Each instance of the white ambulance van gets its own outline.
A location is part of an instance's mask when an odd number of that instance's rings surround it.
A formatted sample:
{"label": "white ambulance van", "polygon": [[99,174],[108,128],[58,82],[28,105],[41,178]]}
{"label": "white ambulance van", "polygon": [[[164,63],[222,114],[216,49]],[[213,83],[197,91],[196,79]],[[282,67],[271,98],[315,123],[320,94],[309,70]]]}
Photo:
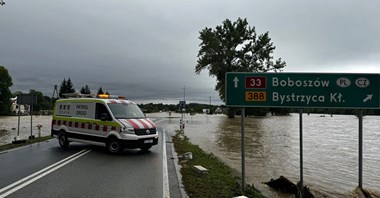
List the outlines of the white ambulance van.
{"label": "white ambulance van", "polygon": [[125,148],[139,148],[143,150],[148,150],[154,145],[158,144],[158,138],[157,127],[151,120],[146,117],[137,104],[122,97],[111,97],[108,95],[100,95],[95,98],[76,98],[60,99],[56,101],[54,112],[52,120],[51,136],[58,138],[61,147],[66,148],[72,141],[105,146],[109,152],[114,153],[120,152]]}

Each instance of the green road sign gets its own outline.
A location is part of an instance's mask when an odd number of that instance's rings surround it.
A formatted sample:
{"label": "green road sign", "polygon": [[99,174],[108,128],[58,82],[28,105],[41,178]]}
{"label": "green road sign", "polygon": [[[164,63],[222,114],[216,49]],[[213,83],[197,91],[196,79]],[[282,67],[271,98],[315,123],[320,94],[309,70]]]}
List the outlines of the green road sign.
{"label": "green road sign", "polygon": [[226,74],[225,84],[226,90],[226,105],[233,107],[276,107],[319,108],[335,108],[358,109],[371,109],[380,108],[380,101],[379,97],[380,87],[380,74],[364,74],[342,73],[250,73],[230,72]]}

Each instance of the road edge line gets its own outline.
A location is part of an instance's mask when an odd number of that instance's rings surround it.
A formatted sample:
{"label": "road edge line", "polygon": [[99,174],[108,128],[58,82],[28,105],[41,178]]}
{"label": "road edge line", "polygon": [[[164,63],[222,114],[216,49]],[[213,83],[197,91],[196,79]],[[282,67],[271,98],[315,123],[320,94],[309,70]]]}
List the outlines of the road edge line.
{"label": "road edge line", "polygon": [[167,161],[166,144],[166,133],[164,128],[163,130],[163,198],[170,198],[170,191],[169,186],[168,171]]}

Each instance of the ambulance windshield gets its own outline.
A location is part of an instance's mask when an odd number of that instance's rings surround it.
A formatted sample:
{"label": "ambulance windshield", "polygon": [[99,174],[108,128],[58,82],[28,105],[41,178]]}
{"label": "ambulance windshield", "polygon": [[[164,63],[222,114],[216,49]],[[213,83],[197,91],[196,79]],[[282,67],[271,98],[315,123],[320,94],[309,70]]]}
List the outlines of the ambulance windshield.
{"label": "ambulance windshield", "polygon": [[116,119],[130,119],[145,118],[145,116],[143,112],[141,110],[136,104],[128,103],[130,104],[116,103],[108,103],[108,105],[113,114]]}

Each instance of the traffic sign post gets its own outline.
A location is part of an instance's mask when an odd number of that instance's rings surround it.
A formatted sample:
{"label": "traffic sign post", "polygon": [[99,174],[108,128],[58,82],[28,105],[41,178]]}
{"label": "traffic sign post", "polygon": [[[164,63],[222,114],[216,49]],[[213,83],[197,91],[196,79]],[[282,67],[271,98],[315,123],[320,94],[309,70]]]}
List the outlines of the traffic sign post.
{"label": "traffic sign post", "polygon": [[20,110],[21,112],[20,105],[22,105],[26,104],[30,105],[30,114],[31,118],[30,125],[31,126],[29,139],[34,139],[35,137],[33,134],[33,129],[32,125],[33,121],[33,105],[36,105],[37,103],[37,95],[34,95],[33,93],[31,94],[20,94],[17,96],[18,112],[18,124],[17,135],[15,138],[14,144],[15,143],[23,143],[23,140],[19,141],[16,141],[17,138],[19,138],[20,119]]}
{"label": "traffic sign post", "polygon": [[180,130],[184,130],[185,126],[184,119],[184,113],[186,109],[186,102],[185,100],[183,101],[179,101],[179,109],[181,113],[180,128]]}
{"label": "traffic sign post", "polygon": [[363,122],[362,124],[363,109],[380,109],[380,74],[364,74],[342,73],[253,73],[227,72],[225,79],[225,94],[226,106],[231,107],[242,107],[242,185],[245,186],[245,161],[244,140],[245,136],[244,121],[244,107],[268,107],[291,108],[299,108],[300,124],[300,180],[299,193],[303,194],[303,151],[302,108],[331,108],[360,109],[359,117],[359,168],[358,175],[359,181],[358,187],[362,189],[362,159]]}
{"label": "traffic sign post", "polygon": [[235,107],[269,107],[300,108],[336,108],[359,109],[376,109],[380,107],[379,91],[380,79],[380,74],[357,74],[345,73],[343,74],[333,73],[248,73],[230,72],[226,74],[226,106]]}

